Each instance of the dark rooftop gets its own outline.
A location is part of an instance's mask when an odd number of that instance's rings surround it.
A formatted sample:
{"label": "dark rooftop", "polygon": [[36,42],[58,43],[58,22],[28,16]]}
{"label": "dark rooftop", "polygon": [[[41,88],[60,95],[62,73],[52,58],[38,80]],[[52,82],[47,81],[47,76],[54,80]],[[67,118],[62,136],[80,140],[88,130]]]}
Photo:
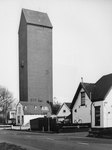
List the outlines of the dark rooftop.
{"label": "dark rooftop", "polygon": [[22,9],[22,11],[25,17],[26,21],[28,24],[32,24],[36,25],[43,26],[47,27],[52,28],[52,25],[47,14],[47,13],[40,12],[26,9]]}
{"label": "dark rooftop", "polygon": [[65,103],[68,107],[70,110],[71,103],[66,103],[65,101]]}
{"label": "dark rooftop", "polygon": [[112,87],[112,74],[108,74],[108,75],[103,76],[95,83],[85,83],[81,82],[79,85],[74,97],[72,102],[71,104],[71,108],[73,107],[77,99],[77,97],[82,87],[84,89],[88,96],[91,100],[93,102],[97,101],[101,101],[105,99],[106,96]]}

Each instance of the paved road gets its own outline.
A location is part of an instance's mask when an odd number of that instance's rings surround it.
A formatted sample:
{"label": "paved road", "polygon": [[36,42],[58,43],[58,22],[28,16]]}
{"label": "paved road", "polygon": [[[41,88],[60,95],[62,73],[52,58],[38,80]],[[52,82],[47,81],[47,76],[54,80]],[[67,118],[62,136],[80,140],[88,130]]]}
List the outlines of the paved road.
{"label": "paved road", "polygon": [[112,148],[112,140],[110,139],[103,139],[93,138],[87,137],[87,133],[65,133],[55,134],[41,133],[37,133],[18,131],[4,130],[0,130],[0,142],[4,142],[3,141],[11,143],[18,145],[22,145],[20,146],[25,147],[29,150],[111,150]]}

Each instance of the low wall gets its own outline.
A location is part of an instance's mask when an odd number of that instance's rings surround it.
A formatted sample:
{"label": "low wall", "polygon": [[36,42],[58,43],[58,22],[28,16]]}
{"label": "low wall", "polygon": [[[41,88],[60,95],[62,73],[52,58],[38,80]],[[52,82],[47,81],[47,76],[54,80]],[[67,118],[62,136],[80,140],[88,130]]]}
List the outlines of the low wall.
{"label": "low wall", "polygon": [[12,129],[12,125],[0,125],[0,129]]}

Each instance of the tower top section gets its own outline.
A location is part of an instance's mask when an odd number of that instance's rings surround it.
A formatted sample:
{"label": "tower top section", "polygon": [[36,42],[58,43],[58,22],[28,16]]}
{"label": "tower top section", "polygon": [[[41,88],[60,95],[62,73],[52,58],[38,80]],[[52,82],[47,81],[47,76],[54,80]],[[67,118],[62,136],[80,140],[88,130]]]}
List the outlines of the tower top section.
{"label": "tower top section", "polygon": [[37,11],[30,10],[26,9],[22,9],[22,12],[21,17],[23,14],[26,21],[26,23],[29,24],[40,26],[51,28],[52,28],[52,25],[48,16],[47,13],[45,13]]}

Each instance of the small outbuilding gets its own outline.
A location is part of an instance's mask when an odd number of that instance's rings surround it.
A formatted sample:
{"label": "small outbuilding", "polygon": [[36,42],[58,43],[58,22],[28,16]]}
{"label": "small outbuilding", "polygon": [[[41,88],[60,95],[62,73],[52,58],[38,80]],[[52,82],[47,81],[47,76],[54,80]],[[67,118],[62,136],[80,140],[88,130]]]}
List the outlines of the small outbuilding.
{"label": "small outbuilding", "polygon": [[66,103],[68,102],[64,103],[63,103],[59,110],[57,114],[58,121],[62,121],[68,116],[71,114],[70,107],[71,103]]}

